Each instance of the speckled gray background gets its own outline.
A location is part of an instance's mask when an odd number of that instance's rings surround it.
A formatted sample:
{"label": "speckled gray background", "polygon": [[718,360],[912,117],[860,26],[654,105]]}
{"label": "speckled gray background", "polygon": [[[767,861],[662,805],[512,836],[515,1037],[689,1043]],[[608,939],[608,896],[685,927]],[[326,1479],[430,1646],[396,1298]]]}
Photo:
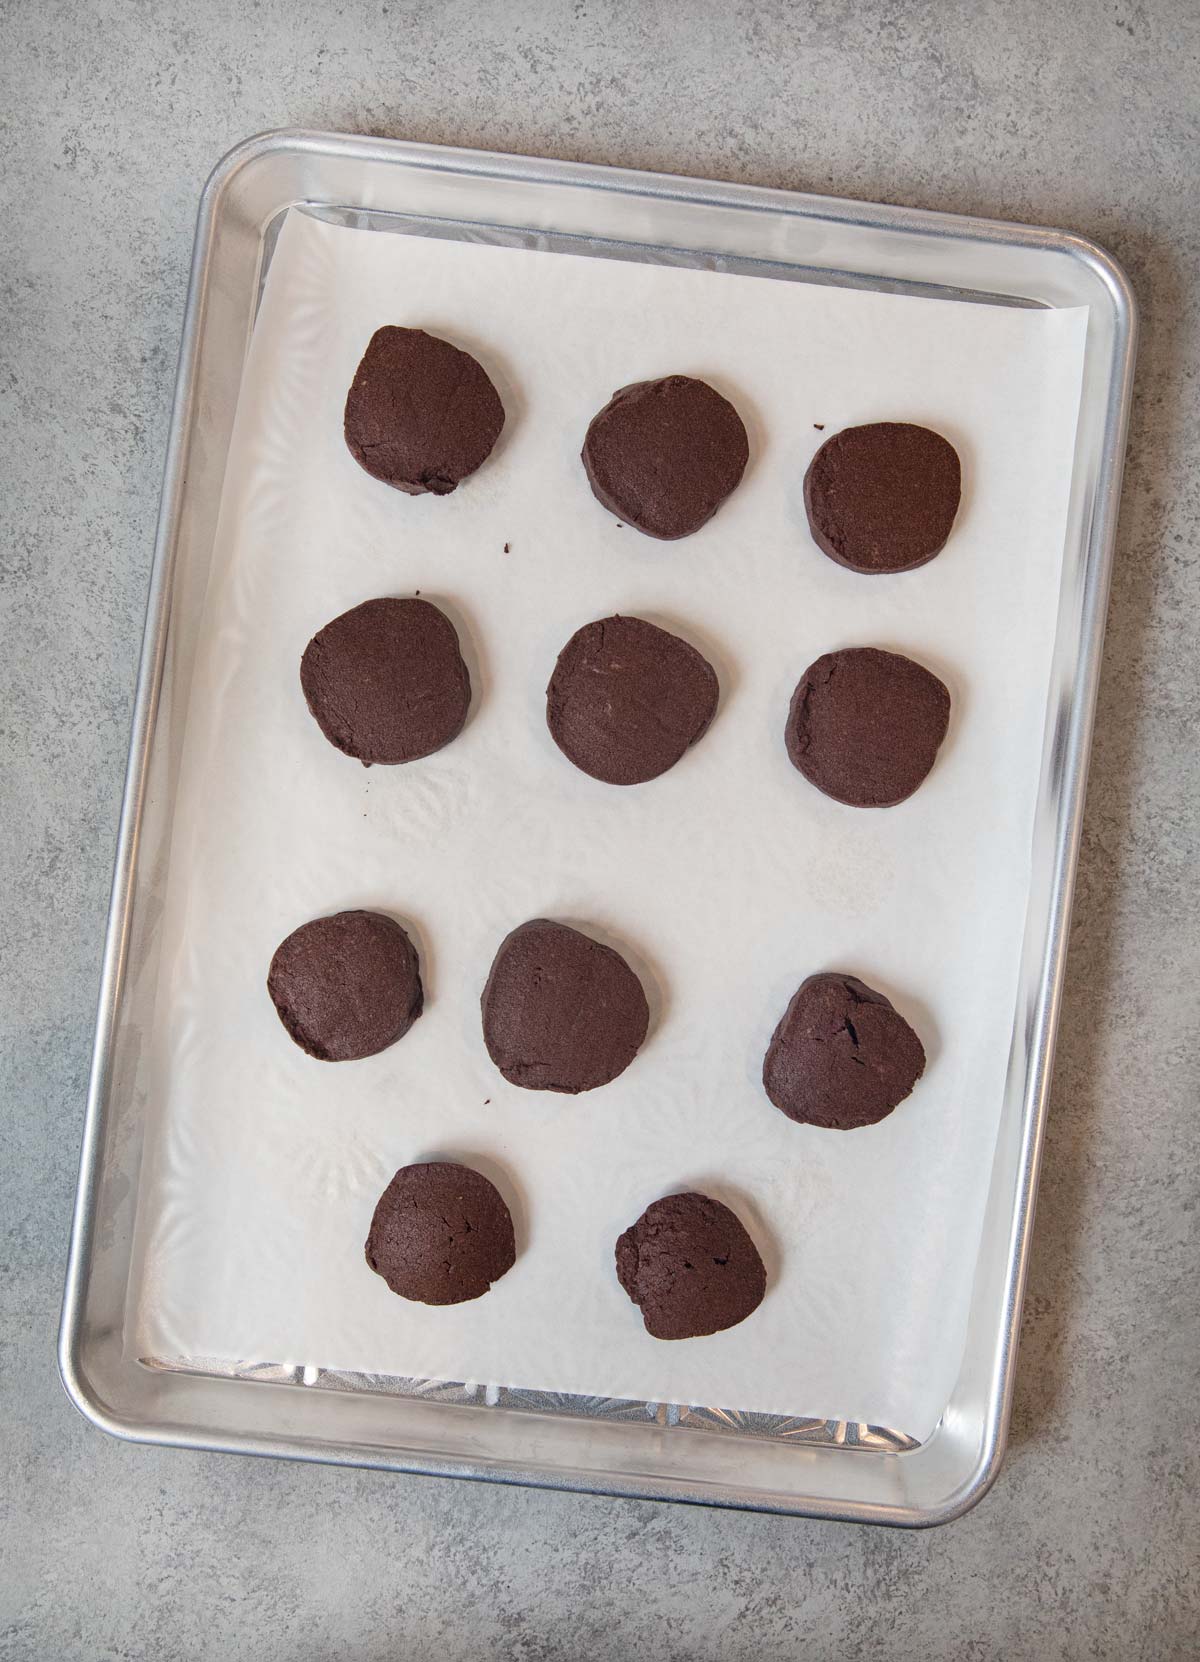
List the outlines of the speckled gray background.
{"label": "speckled gray background", "polygon": [[[253,0],[0,0],[0,546],[2,550],[0,930],[0,1657],[9,1658],[597,1659],[886,1658],[1184,1658],[1200,1647],[1198,1108],[1197,734],[1200,495],[1200,6],[1087,0],[681,1]],[[959,1524],[916,1535],[123,1447],[89,1428],[67,1403],[55,1375],[54,1340],[122,771],[196,198],[214,159],[247,133],[283,125],[322,126],[648,167],[1064,225],[1098,238],[1126,264],[1142,304],[1144,332],[1064,1017],[1009,1460],[992,1496]]]}

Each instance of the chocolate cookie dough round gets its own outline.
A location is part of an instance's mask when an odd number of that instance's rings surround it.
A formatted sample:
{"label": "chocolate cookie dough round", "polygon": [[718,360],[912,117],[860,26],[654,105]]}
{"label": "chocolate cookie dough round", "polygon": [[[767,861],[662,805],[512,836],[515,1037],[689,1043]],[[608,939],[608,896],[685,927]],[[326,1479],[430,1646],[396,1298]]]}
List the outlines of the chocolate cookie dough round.
{"label": "chocolate cookie dough round", "polygon": [[471,355],[443,339],[414,328],[386,326],[376,330],[357,369],[344,406],[344,434],[350,453],[371,476],[407,494],[448,494],[486,460],[498,438],[506,418],[499,394],[482,366]]}
{"label": "chocolate cookie dough round", "polygon": [[647,1035],[649,1007],[640,980],[619,953],[573,928],[545,919],[534,919],[513,930],[501,943],[481,998],[484,1040],[491,1059],[508,1082],[527,1089],[576,1094],[599,1087],[616,1078],[630,1064]]}
{"label": "chocolate cookie dough round", "polygon": [[933,558],[948,540],[962,498],[959,455],[947,439],[929,428],[910,423],[882,422],[848,428],[826,439],[814,457],[804,479],[804,499],[811,532],[816,543],[831,559],[853,570],[870,574],[895,573],[917,568]]}
{"label": "chocolate cookie dough round", "polygon": [[734,406],[704,380],[674,374],[664,378],[636,383],[621,389],[591,421],[582,450],[583,465],[596,498],[621,521],[659,539],[674,540],[695,532],[714,515],[741,480],[749,455],[747,432]]}
{"label": "chocolate cookie dough round", "polygon": [[656,1201],[617,1239],[615,1254],[617,1275],[628,1296],[641,1310],[646,1329],[655,1339],[674,1340],[710,1335],[738,1324],[756,1309],[765,1295],[766,1274],[762,1259],[740,1220],[728,1207],[699,1192],[684,1192]]}
{"label": "chocolate cookie dough round", "polygon": [[848,1130],[875,1124],[893,1111],[910,1093],[925,1069],[925,1054],[920,1039],[886,997],[852,976],[824,972],[808,978],[793,996],[772,1037],[763,1065],[763,1084],[770,1101],[792,1120],[831,1129]]}
{"label": "chocolate cookie dough round", "polygon": [[718,704],[718,682],[711,664],[685,640],[640,618],[613,616],[585,625],[574,634],[560,653],[547,690],[547,723],[556,744],[577,767],[594,778],[617,786],[649,781],[671,768],[710,726]]}
{"label": "chocolate cookie dough round", "polygon": [[432,1305],[456,1304],[481,1297],[515,1262],[514,1228],[508,1208],[492,1183],[475,1170],[457,1163],[434,1162],[404,1167],[395,1174],[376,1206],[365,1247],[366,1262],[398,1296]]}
{"label": "chocolate cookie dough round", "polygon": [[465,723],[470,701],[470,681],[453,624],[436,606],[426,600],[381,598],[367,601],[333,619],[311,639],[301,658],[300,680],[308,708],[333,746],[368,765],[405,763],[437,751],[456,737]]}
{"label": "chocolate cookie dough round", "polygon": [[391,918],[372,911],[350,910],[312,920],[293,931],[277,948],[271,963],[266,986],[282,1023],[296,1044],[316,1059],[334,1061],[359,1059],[382,1051],[404,1035],[422,1012],[423,996],[417,952],[405,930]]}
{"label": "chocolate cookie dough round", "polygon": [[893,806],[911,795],[929,774],[948,727],[951,698],[945,685],[928,669],[901,655],[872,648],[853,648],[822,655],[804,672],[791,701],[785,733],[787,752],[794,766],[823,793],[853,807]]}

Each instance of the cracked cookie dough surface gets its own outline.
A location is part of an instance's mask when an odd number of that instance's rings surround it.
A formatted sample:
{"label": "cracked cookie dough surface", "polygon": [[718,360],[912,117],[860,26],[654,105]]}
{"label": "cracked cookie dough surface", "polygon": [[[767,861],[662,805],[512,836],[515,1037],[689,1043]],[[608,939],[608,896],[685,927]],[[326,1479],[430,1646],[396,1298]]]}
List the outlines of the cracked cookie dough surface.
{"label": "cracked cookie dough surface", "polygon": [[419,598],[378,598],[364,602],[333,619],[312,638],[301,657],[300,682],[310,711],[331,745],[365,764],[400,765],[436,752],[456,737],[465,724],[471,697],[470,681],[453,624],[435,605]]}
{"label": "cracked cookie dough surface", "polygon": [[716,713],[719,692],[716,674],[706,659],[684,639],[643,619],[618,615],[592,622],[577,630],[559,655],[547,692],[547,724],[557,746],[579,769],[597,779],[617,786],[646,782],[669,770],[704,734]]}
{"label": "cracked cookie dough surface", "polygon": [[792,765],[823,793],[852,807],[891,807],[911,796],[931,771],[948,728],[951,704],[949,691],[934,673],[905,656],[872,648],[851,648],[823,655],[807,668],[791,699],[784,740]]}
{"label": "cracked cookie dough surface", "polygon": [[515,1262],[515,1238],[510,1212],[495,1186],[479,1172],[455,1162],[412,1164],[397,1171],[377,1203],[365,1247],[366,1262],[398,1296],[430,1305],[456,1304],[481,1297]]}
{"label": "cracked cookie dough surface", "polygon": [[706,1336],[739,1324],[759,1306],[766,1290],[766,1271],[759,1252],[735,1213],[718,1201],[698,1192],[683,1192],[655,1201],[617,1241],[615,1255],[618,1279],[632,1301],[641,1309],[646,1330],[657,1339],[674,1340]]}
{"label": "cracked cookie dough surface", "polygon": [[925,1069],[925,1053],[919,1037],[885,996],[851,975],[824,973],[809,977],[793,996],[772,1037],[763,1065],[763,1085],[772,1103],[793,1120],[831,1129],[850,1130],[874,1124],[888,1116],[910,1093]]}
{"label": "cracked cookie dough surface", "polygon": [[357,369],[345,402],[344,435],[350,452],[368,474],[408,495],[447,495],[486,461],[504,426],[505,412],[496,388],[478,360],[451,343],[419,329],[388,326],[376,330]]}
{"label": "cracked cookie dough surface", "polygon": [[318,1060],[338,1061],[363,1059],[385,1049],[405,1035],[424,1009],[417,951],[405,930],[392,918],[374,911],[351,910],[311,920],[295,929],[277,948],[268,971],[267,988],[282,1024],[297,1045]]}
{"label": "cracked cookie dough surface", "polygon": [[529,1089],[575,1094],[606,1084],[623,1072],[637,1053],[648,1031],[649,1009],[641,981],[618,952],[575,929],[547,919],[533,919],[509,933],[498,950],[482,996],[484,1042],[493,1061],[508,1082]]}

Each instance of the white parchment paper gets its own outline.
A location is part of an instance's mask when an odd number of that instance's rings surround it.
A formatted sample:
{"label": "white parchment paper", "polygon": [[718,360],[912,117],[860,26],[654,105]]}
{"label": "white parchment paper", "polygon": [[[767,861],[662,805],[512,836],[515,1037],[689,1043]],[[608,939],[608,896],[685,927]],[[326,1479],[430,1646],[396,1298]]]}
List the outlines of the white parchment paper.
{"label": "white parchment paper", "polygon": [[[280,235],[246,367],[187,719],[153,1048],[155,1118],[139,1206],[141,1272],[132,1340],[141,1356],[281,1362],[868,1421],[927,1436],[957,1375],[1009,1047],[1087,313],[998,308],[345,229],[293,212]],[[654,1018],[645,1049],[618,1082],[576,1099],[522,1091],[500,1079],[483,1048],[477,1001],[496,946],[510,927],[539,914],[577,924],[620,946],[646,982]],[[297,675],[302,647],[325,621],[369,596],[419,593],[443,606],[459,628],[475,691],[468,727],[445,751],[406,767],[364,769],[329,746],[306,710]],[[617,610],[663,622],[700,646],[719,670],[722,706],[704,741],[660,780],[622,791],[586,778],[555,749],[544,726],[544,688],[557,652],[578,625]],[[911,800],[888,811],[857,811],[823,798],[789,766],[781,734],[794,682],[819,652],[860,643],[905,651],[943,676],[955,703],[937,769]],[[752,435],[745,481],[708,527],[678,544],[657,543],[618,523],[593,500],[577,456],[588,419],[621,384],[673,371],[705,376],[735,401]],[[341,439],[343,396],[372,331],[388,321],[421,326],[475,351],[500,387],[509,419],[493,458],[451,497],[407,499],[360,472]],[[882,418],[924,421],[950,436],[964,460],[965,499],[951,543],[928,567],[894,578],[858,577],[821,556],[806,531],[800,481],[824,430]],[[914,1095],[880,1126],[844,1135],[790,1124],[762,1094],[760,1063],[775,1022],[803,977],[832,967],[884,989],[924,1037],[930,1067]],[[311,1061],[287,1037],[265,993],[266,966],[281,937],[312,916],[352,906],[390,911],[418,941],[428,1002],[411,1034],[379,1057],[338,1066]],[[361,1250],[376,1198],[398,1165],[433,1156],[462,1159],[494,1177],[516,1217],[519,1262],[483,1300],[437,1310],[396,1299],[365,1266]],[[666,1345],[646,1336],[611,1267],[614,1238],[655,1197],[693,1186],[732,1203],[762,1247],[770,1291],[754,1318],[723,1335]]]}

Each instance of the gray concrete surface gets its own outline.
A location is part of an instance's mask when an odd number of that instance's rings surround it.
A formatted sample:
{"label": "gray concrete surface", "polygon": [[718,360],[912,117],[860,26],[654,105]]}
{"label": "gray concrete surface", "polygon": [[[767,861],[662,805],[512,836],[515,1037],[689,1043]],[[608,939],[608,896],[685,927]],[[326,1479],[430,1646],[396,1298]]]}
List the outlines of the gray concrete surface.
{"label": "gray concrete surface", "polygon": [[[0,0],[0,507],[3,557],[0,1115],[0,1656],[7,1658],[496,1658],[533,1659],[1184,1658],[1200,1646],[1197,1223],[1197,650],[1200,435],[1200,11],[1192,1],[974,0],[753,0],[381,1]],[[54,1340],[120,783],[196,197],[212,161],[248,132],[299,123],[681,171],[1066,225],[1105,242],[1127,266],[1143,305],[1144,337],[1063,1027],[1009,1462],[992,1496],[958,1525],[920,1536],[131,1448],[104,1439],[70,1409],[55,1377]]]}

